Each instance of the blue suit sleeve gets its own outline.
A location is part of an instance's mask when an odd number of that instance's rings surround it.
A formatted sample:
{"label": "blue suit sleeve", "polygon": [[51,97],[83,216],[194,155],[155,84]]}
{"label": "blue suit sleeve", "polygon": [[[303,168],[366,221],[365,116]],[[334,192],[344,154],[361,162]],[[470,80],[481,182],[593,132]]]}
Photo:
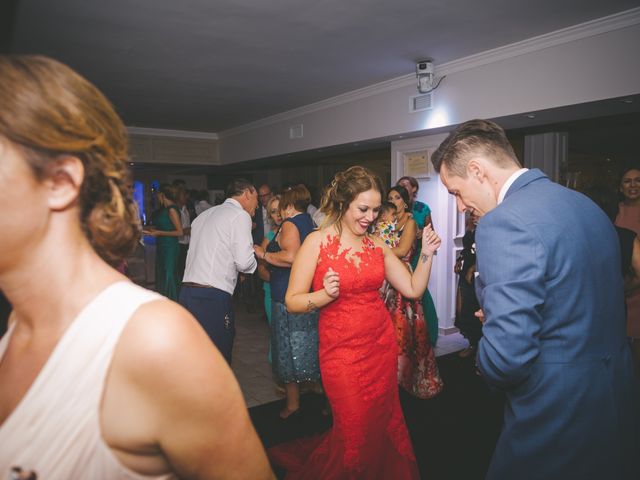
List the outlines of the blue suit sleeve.
{"label": "blue suit sleeve", "polygon": [[544,247],[534,231],[521,220],[513,216],[509,218],[490,214],[481,220],[476,231],[477,265],[478,276],[476,280],[478,295],[486,319],[483,329],[483,337],[479,344],[478,367],[488,382],[497,388],[506,389],[519,385],[530,375],[532,365],[540,351],[541,310],[545,300],[545,276],[547,257]]}

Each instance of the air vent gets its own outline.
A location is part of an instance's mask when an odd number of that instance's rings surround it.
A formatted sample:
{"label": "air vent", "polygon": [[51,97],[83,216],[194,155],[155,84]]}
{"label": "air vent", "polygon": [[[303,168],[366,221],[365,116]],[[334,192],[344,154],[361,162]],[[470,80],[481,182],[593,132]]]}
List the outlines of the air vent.
{"label": "air vent", "polygon": [[419,95],[410,97],[410,107],[409,109],[410,113],[429,110],[433,108],[433,101],[432,92],[427,94]]}
{"label": "air vent", "polygon": [[290,139],[302,138],[303,136],[303,124],[299,124],[290,127]]}

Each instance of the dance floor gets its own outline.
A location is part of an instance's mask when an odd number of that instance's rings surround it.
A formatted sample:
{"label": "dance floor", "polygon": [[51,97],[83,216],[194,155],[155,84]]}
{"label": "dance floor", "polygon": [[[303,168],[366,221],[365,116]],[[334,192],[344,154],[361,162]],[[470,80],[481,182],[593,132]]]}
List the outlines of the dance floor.
{"label": "dance floor", "polygon": [[[422,477],[427,480],[468,480],[483,479],[496,442],[500,427],[502,404],[500,397],[490,392],[481,379],[475,373],[470,359],[461,359],[455,353],[437,358],[445,386],[444,392],[431,400],[416,399],[401,391],[401,401]],[[249,412],[259,435],[267,448],[282,442],[324,431],[331,426],[331,419],[322,415],[323,398],[316,394],[307,394],[302,398],[303,410],[299,418],[292,421],[281,421],[277,413],[283,405],[281,400],[250,408]]]}

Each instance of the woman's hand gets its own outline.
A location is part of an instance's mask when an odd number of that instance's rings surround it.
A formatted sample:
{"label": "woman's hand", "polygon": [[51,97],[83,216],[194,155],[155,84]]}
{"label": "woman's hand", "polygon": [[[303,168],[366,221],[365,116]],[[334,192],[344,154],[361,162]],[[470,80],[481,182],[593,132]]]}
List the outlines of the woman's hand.
{"label": "woman's hand", "polygon": [[339,274],[330,268],[325,274],[323,280],[323,285],[324,289],[329,296],[334,299],[339,296]]}
{"label": "woman's hand", "polygon": [[257,258],[262,259],[264,258],[265,250],[262,246],[253,244],[255,245],[253,247]]}
{"label": "woman's hand", "polygon": [[154,227],[150,227],[142,230],[143,235],[154,236],[158,235],[157,234],[157,229],[154,228]]}
{"label": "woman's hand", "polygon": [[441,245],[441,240],[430,225],[426,225],[423,230],[422,243],[422,252],[431,255],[433,255]]}

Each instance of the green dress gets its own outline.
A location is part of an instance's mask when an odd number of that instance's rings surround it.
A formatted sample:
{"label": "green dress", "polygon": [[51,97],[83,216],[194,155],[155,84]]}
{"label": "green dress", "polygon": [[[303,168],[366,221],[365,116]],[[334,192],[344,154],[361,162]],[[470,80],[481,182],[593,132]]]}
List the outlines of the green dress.
{"label": "green dress", "polygon": [[[430,340],[433,346],[436,345],[438,337],[438,321],[437,314],[433,300],[428,289],[426,289],[422,299],[422,304],[427,325]],[[412,214],[419,230],[425,228],[426,219],[431,213],[429,206],[422,202],[416,200],[413,205],[413,209]],[[412,268],[415,270],[421,251],[422,242],[418,240],[416,251],[411,260]]]}
{"label": "green dress", "polygon": [[[176,272],[179,254],[179,244],[178,237],[173,237],[157,236],[156,241],[157,248],[156,253],[155,282],[156,291],[172,300],[177,301],[178,297],[178,280],[176,276]],[[180,213],[176,205],[172,205],[158,210],[154,216],[153,222],[156,229],[162,231],[175,231],[176,229],[170,218],[169,213],[170,209],[174,209],[180,218]]]}

